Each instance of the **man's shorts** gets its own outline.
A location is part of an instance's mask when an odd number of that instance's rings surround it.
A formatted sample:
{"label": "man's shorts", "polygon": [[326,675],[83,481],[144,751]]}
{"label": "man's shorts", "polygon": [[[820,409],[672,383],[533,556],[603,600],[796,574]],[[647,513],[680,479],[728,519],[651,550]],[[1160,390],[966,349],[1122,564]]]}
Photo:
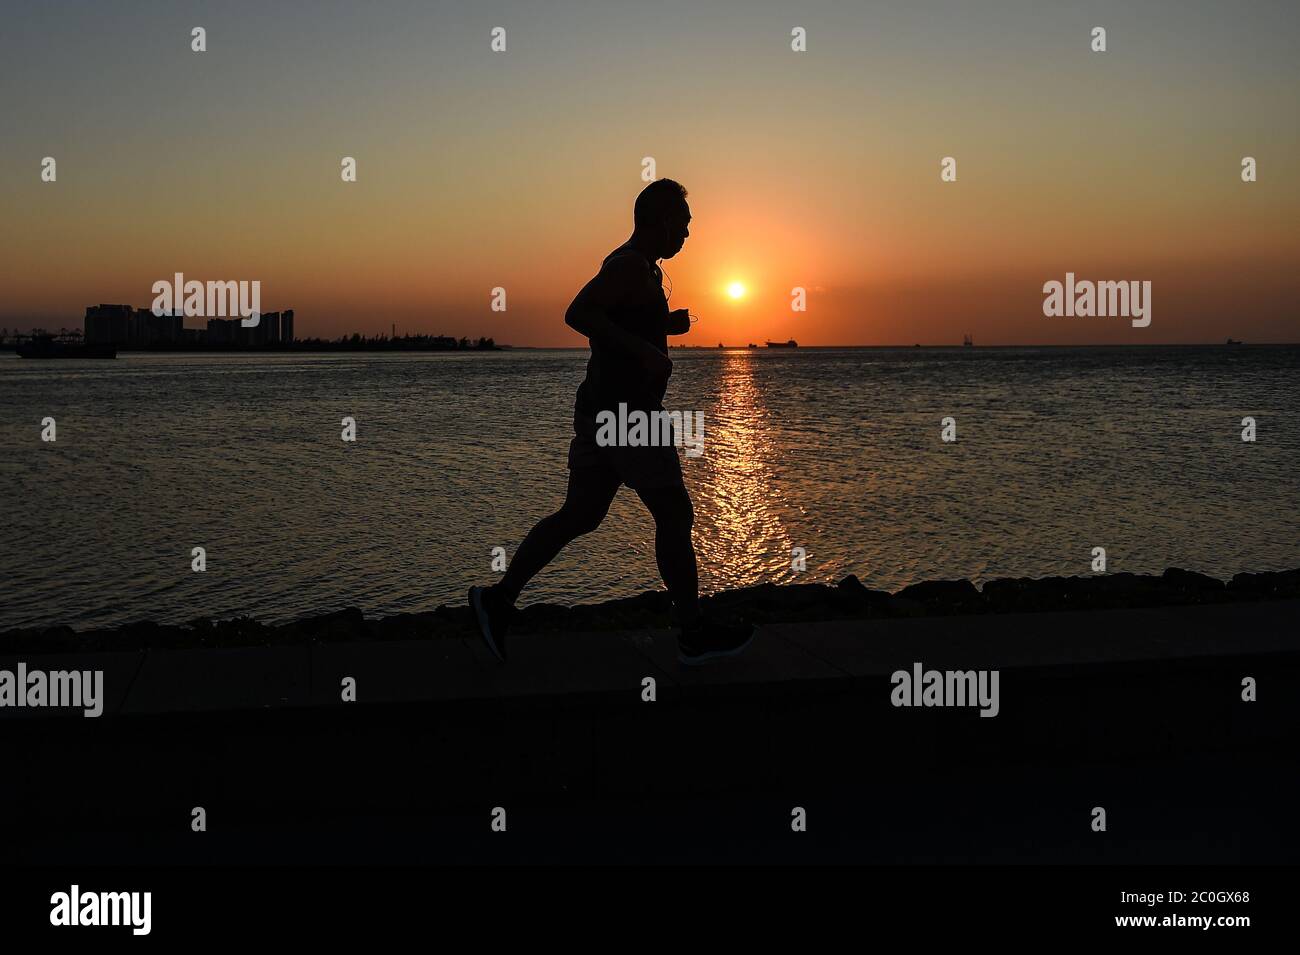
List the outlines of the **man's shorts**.
{"label": "man's shorts", "polygon": [[584,472],[601,475],[609,480],[616,478],[632,490],[647,490],[653,488],[684,486],[678,447],[674,444],[655,446],[601,446],[595,441],[595,423],[575,413],[574,427],[575,435],[570,445],[568,456],[568,467],[571,472]]}

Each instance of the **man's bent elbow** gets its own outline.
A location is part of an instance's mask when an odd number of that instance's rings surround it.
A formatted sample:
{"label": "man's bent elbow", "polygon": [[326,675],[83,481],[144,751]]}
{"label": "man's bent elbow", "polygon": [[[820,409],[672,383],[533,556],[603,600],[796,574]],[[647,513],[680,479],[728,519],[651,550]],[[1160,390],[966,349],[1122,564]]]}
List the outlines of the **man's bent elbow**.
{"label": "man's bent elbow", "polygon": [[590,311],[577,306],[570,306],[565,315],[565,324],[579,333],[589,338],[592,336],[593,326],[592,317]]}

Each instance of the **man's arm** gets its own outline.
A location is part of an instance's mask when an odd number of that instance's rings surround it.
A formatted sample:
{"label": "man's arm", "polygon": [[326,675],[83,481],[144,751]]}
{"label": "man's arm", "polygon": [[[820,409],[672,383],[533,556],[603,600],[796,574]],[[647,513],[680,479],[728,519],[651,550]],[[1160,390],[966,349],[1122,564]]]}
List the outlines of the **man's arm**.
{"label": "man's arm", "polygon": [[675,309],[668,315],[666,323],[666,330],[668,335],[679,335],[688,333],[691,325],[689,309]]}
{"label": "man's arm", "polygon": [[646,269],[634,257],[620,255],[612,258],[605,263],[598,274],[583,287],[566,311],[565,322],[576,331],[616,352],[639,359],[656,368],[667,358],[652,345],[621,327],[608,317],[611,308],[640,294],[647,279]]}

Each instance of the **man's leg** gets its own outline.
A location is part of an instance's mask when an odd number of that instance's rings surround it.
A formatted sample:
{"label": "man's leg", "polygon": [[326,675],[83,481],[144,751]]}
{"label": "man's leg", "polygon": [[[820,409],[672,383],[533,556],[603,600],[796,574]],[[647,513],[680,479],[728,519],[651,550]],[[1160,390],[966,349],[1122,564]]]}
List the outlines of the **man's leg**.
{"label": "man's leg", "polygon": [[540,521],[529,533],[519,547],[502,580],[491,588],[495,597],[499,596],[512,605],[530,580],[557,556],[561,550],[577,537],[595,530],[603,520],[622,482],[616,474],[606,469],[583,468],[570,471],[566,498],[560,510]]}
{"label": "man's leg", "polygon": [[668,590],[681,625],[688,628],[696,626],[700,619],[697,563],[692,540],[693,506],[686,488],[680,485],[640,489],[637,493],[654,518],[656,525],[655,549],[658,568]]}
{"label": "man's leg", "polygon": [[659,568],[676,610],[681,631],[678,660],[687,665],[694,665],[742,653],[754,638],[754,627],[746,623],[731,624],[704,620],[699,601],[697,564],[692,541],[693,509],[689,494],[682,484],[667,484],[636,491],[654,517],[656,524],[656,555]]}

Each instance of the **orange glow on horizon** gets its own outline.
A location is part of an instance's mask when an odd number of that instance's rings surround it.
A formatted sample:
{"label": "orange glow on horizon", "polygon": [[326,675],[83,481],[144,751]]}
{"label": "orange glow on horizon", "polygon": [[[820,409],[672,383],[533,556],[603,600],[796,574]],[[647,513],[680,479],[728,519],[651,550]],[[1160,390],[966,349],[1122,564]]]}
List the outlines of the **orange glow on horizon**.
{"label": "orange glow on horizon", "polygon": [[[305,337],[403,332],[491,338],[514,346],[587,346],[562,320],[568,303],[630,233],[646,155],[688,189],[692,218],[685,248],[664,263],[671,308],[688,308],[699,321],[673,343],[708,345],[794,338],[802,345],[959,345],[967,332],[979,345],[1294,341],[1300,178],[1266,175],[1245,184],[1238,161],[1247,149],[1262,153],[1261,170],[1294,168],[1300,141],[1277,117],[1293,114],[1296,66],[1284,4],[1243,21],[1227,9],[1195,19],[1206,43],[1237,36],[1211,64],[1171,41],[1116,72],[1104,57],[1060,57],[1061,27],[1050,18],[1019,18],[1009,40],[999,18],[964,12],[943,28],[901,4],[888,25],[849,4],[836,14],[838,49],[792,57],[762,17],[727,16],[726,56],[713,47],[714,31],[651,15],[630,32],[621,15],[594,17],[577,8],[535,14],[527,55],[498,58],[461,43],[430,59],[426,40],[439,30],[437,5],[409,4],[374,23],[376,42],[355,45],[352,28],[370,20],[316,24],[349,58],[349,82],[338,82],[335,56],[303,56],[288,87],[281,64],[314,48],[294,18],[268,15],[234,47],[220,84],[158,18],[106,12],[102,19],[131,43],[129,55],[97,61],[96,32],[52,3],[25,11],[35,43],[15,46],[8,68],[31,86],[8,144],[15,172],[1,180],[9,241],[0,328],[79,327],[89,304],[149,305],[158,279],[258,281],[268,310],[294,309],[297,335]],[[1157,305],[1150,330],[1099,320],[1051,320],[1043,315],[1043,284],[1068,272],[1101,280],[1151,280]],[[628,109],[643,93],[641,76],[616,67],[633,55],[664,65],[658,107]],[[139,101],[165,119],[200,118],[155,161],[162,122],[138,123]],[[98,64],[95,72],[46,70],[52,55]],[[960,144],[960,178],[943,182],[938,161]],[[43,182],[32,159],[57,154],[58,180]],[[156,74],[137,67],[164,49],[177,58]],[[1020,55],[991,63],[975,36]],[[341,179],[341,157],[357,158],[357,179]],[[509,310],[493,310],[493,289],[509,289]]]}

